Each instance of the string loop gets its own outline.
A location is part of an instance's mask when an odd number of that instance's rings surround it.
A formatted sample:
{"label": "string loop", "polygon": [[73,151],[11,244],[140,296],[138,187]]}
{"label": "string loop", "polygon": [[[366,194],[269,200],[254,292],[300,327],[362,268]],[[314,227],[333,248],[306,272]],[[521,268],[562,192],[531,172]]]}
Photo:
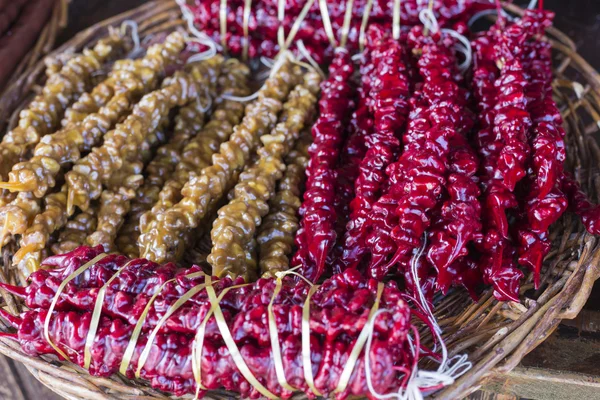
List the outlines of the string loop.
{"label": "string loop", "polygon": [[108,256],[108,254],[102,253],[80,267],[72,273],[64,280],[61,283],[57,289],[56,293],[48,309],[44,324],[44,338],[57,353],[67,360],[69,360],[68,356],[51,340],[49,332],[50,323],[53,312],[60,297],[67,284],[101,260]]}
{"label": "string loop", "polygon": [[442,29],[442,32],[458,40],[458,41],[454,47],[456,51],[457,51],[464,55],[464,59],[459,66],[459,70],[463,73],[471,66],[473,58],[472,51],[471,43],[466,37],[454,30],[448,29]]}
{"label": "string loop", "polygon": [[128,55],[128,58],[134,58],[140,54],[142,50],[138,29],[138,24],[133,20],[124,20],[121,25],[121,35],[125,37],[128,26],[131,30],[131,37],[134,44],[134,48],[130,52]]}
{"label": "string loop", "polygon": [[187,63],[198,62],[213,57],[220,49],[218,45],[205,33],[200,31],[195,27],[194,22],[195,17],[193,13],[189,8],[185,0],[176,0],[176,2],[179,6],[184,20],[186,21],[188,30],[194,37],[186,36],[186,42],[191,43],[197,43],[208,48],[208,49],[200,53],[194,55],[188,58]]}

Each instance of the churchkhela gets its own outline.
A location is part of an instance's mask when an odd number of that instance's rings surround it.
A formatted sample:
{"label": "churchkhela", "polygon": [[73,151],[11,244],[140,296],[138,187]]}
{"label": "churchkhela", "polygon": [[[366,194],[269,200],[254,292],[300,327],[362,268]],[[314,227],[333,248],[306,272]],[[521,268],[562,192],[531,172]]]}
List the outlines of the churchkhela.
{"label": "churchkhela", "polygon": [[[129,39],[114,32],[80,54],[47,63],[47,81],[0,144],[1,161],[0,236],[5,261],[19,271],[9,277],[25,287],[0,283],[0,287],[22,299],[25,311],[15,316],[0,308],[0,316],[15,328],[0,335],[17,341],[29,356],[54,354],[105,378],[118,373],[171,394],[199,396],[221,388],[248,398],[289,398],[296,392],[325,397],[405,398],[431,392],[451,383],[471,366],[463,359],[451,364],[434,315],[436,304],[452,289],[476,299],[487,287],[499,301],[518,301],[526,287],[544,288],[544,260],[553,247],[553,226],[565,212],[577,214],[590,234],[600,235],[600,207],[590,200],[567,167],[568,142],[555,92],[551,45],[544,35],[554,16],[541,3],[518,18],[509,18],[488,1],[277,1],[213,0],[180,7],[189,32],[158,35],[130,52]],[[499,16],[489,29],[472,33],[470,18],[497,12]],[[437,371],[422,375],[423,358],[441,363]],[[420,337],[433,338],[434,351],[423,345]]]}

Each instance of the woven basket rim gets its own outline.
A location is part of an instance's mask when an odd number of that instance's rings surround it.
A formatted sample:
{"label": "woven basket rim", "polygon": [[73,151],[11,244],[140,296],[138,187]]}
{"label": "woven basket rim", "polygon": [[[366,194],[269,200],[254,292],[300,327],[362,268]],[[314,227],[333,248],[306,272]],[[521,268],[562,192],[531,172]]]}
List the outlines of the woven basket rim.
{"label": "woven basket rim", "polygon": [[[531,296],[531,275],[522,290],[529,300],[518,303],[499,303],[493,298],[491,290],[486,291],[477,303],[470,301],[464,292],[454,291],[437,305],[436,314],[445,331],[451,355],[467,351],[474,367],[452,385],[432,397],[437,399],[452,400],[468,395],[492,372],[508,372],[556,329],[561,319],[572,319],[579,313],[591,293],[593,284],[600,276],[600,244],[596,238],[584,232],[583,226],[568,214],[552,231],[554,247],[546,262],[543,278],[546,282],[542,289]],[[597,198],[600,194],[600,176],[592,176],[591,172],[600,161],[600,149],[592,136],[600,130],[595,122],[600,120],[600,75],[576,52],[575,43],[566,35],[552,26],[547,33],[553,48],[560,57],[556,71],[555,94],[564,107],[565,124],[569,135],[569,158],[576,176],[585,188],[594,193]],[[109,379],[90,376],[85,370],[69,362],[59,362],[54,356],[32,357],[25,354],[15,342],[0,337],[0,353],[24,364],[40,382],[67,399],[168,399],[169,397],[139,382],[133,382],[120,376],[114,376]],[[178,6],[174,0],[152,0],[139,7],[113,17],[84,30],[48,55],[52,57],[79,51],[107,34],[109,27],[120,25],[124,20],[131,19],[138,22],[140,37],[183,28],[184,24]],[[26,70],[6,91],[0,100],[0,121],[7,121],[26,104],[44,77],[44,62],[38,62]],[[0,290],[9,311],[16,314],[21,308],[14,298]],[[222,391],[212,391],[205,397],[211,399],[231,398],[232,394]],[[521,15],[524,11],[513,4],[504,4],[510,13]],[[585,84],[575,83],[567,79],[568,74],[577,75]],[[0,281],[7,281],[7,272],[0,269]],[[0,126],[0,132],[4,132],[7,126]],[[293,398],[305,398],[303,394]]]}

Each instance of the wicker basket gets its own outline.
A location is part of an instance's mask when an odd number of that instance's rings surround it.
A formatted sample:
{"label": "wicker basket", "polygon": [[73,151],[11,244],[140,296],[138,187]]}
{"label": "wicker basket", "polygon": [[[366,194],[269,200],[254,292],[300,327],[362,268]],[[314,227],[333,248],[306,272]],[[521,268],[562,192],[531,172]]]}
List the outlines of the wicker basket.
{"label": "wicker basket", "polygon": [[[452,400],[464,397],[473,391],[492,373],[510,371],[531,351],[554,331],[562,319],[572,319],[578,314],[588,298],[595,280],[599,277],[600,249],[598,239],[586,233],[582,225],[571,214],[566,214],[551,230],[553,247],[544,264],[541,289],[534,291],[532,273],[521,287],[521,301],[517,303],[495,301],[491,290],[484,293],[479,302],[473,303],[465,291],[457,290],[442,298],[436,306],[437,318],[445,333],[445,337],[451,354],[467,353],[474,367],[450,387],[436,394],[433,398]],[[554,91],[563,113],[567,133],[568,169],[573,172],[584,189],[597,201],[600,197],[600,150],[595,137],[600,130],[600,76],[576,52],[574,44],[566,35],[555,29],[550,29],[548,34],[555,50],[556,68]],[[37,379],[54,391],[68,399],[165,399],[169,397],[150,388],[142,382],[135,382],[118,375],[108,379],[93,377],[81,368],[70,363],[57,361],[55,357],[36,358],[25,355],[14,341],[0,339],[0,352],[24,364]],[[150,1],[139,8],[117,16],[83,31],[52,53],[51,56],[78,51],[106,35],[108,26],[117,26],[127,19],[138,21],[141,39],[153,34],[184,28],[184,24],[178,7],[174,1]],[[42,62],[27,70],[0,100],[0,121],[11,120],[34,93],[36,88],[44,79]],[[7,293],[0,293],[6,307],[16,315],[23,306]],[[0,280],[14,282],[14,271],[6,268],[0,271]],[[231,394],[213,390],[207,398],[232,398]],[[523,13],[518,7],[506,4],[507,11],[517,14]],[[423,341],[432,340],[423,329]]]}

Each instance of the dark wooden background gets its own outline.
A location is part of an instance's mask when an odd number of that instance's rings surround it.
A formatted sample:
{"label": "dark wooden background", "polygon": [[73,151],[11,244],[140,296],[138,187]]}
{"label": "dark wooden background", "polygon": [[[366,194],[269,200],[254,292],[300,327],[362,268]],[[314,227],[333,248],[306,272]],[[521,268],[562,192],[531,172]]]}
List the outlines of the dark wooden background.
{"label": "dark wooden background", "polygon": [[[483,390],[472,398],[507,400],[516,399],[518,395],[539,399],[600,399],[600,333],[583,333],[578,329],[584,324],[590,325],[590,319],[594,320],[600,311],[600,289],[595,291],[586,307],[587,319],[581,319],[574,322],[566,322],[542,345],[525,358],[519,368],[508,376],[493,377],[492,382]],[[596,68],[600,67],[600,0],[545,0],[546,7],[557,12],[556,25],[574,39],[582,55]],[[22,365],[0,356],[0,399],[13,400],[57,400],[60,398],[40,384]],[[144,0],[72,0],[68,27],[61,35],[58,41],[63,42],[79,31],[95,23],[144,3]],[[588,392],[590,382],[595,388]],[[600,325],[594,328],[600,332]],[[554,383],[562,382],[559,386]],[[499,395],[493,393],[504,393]]]}

